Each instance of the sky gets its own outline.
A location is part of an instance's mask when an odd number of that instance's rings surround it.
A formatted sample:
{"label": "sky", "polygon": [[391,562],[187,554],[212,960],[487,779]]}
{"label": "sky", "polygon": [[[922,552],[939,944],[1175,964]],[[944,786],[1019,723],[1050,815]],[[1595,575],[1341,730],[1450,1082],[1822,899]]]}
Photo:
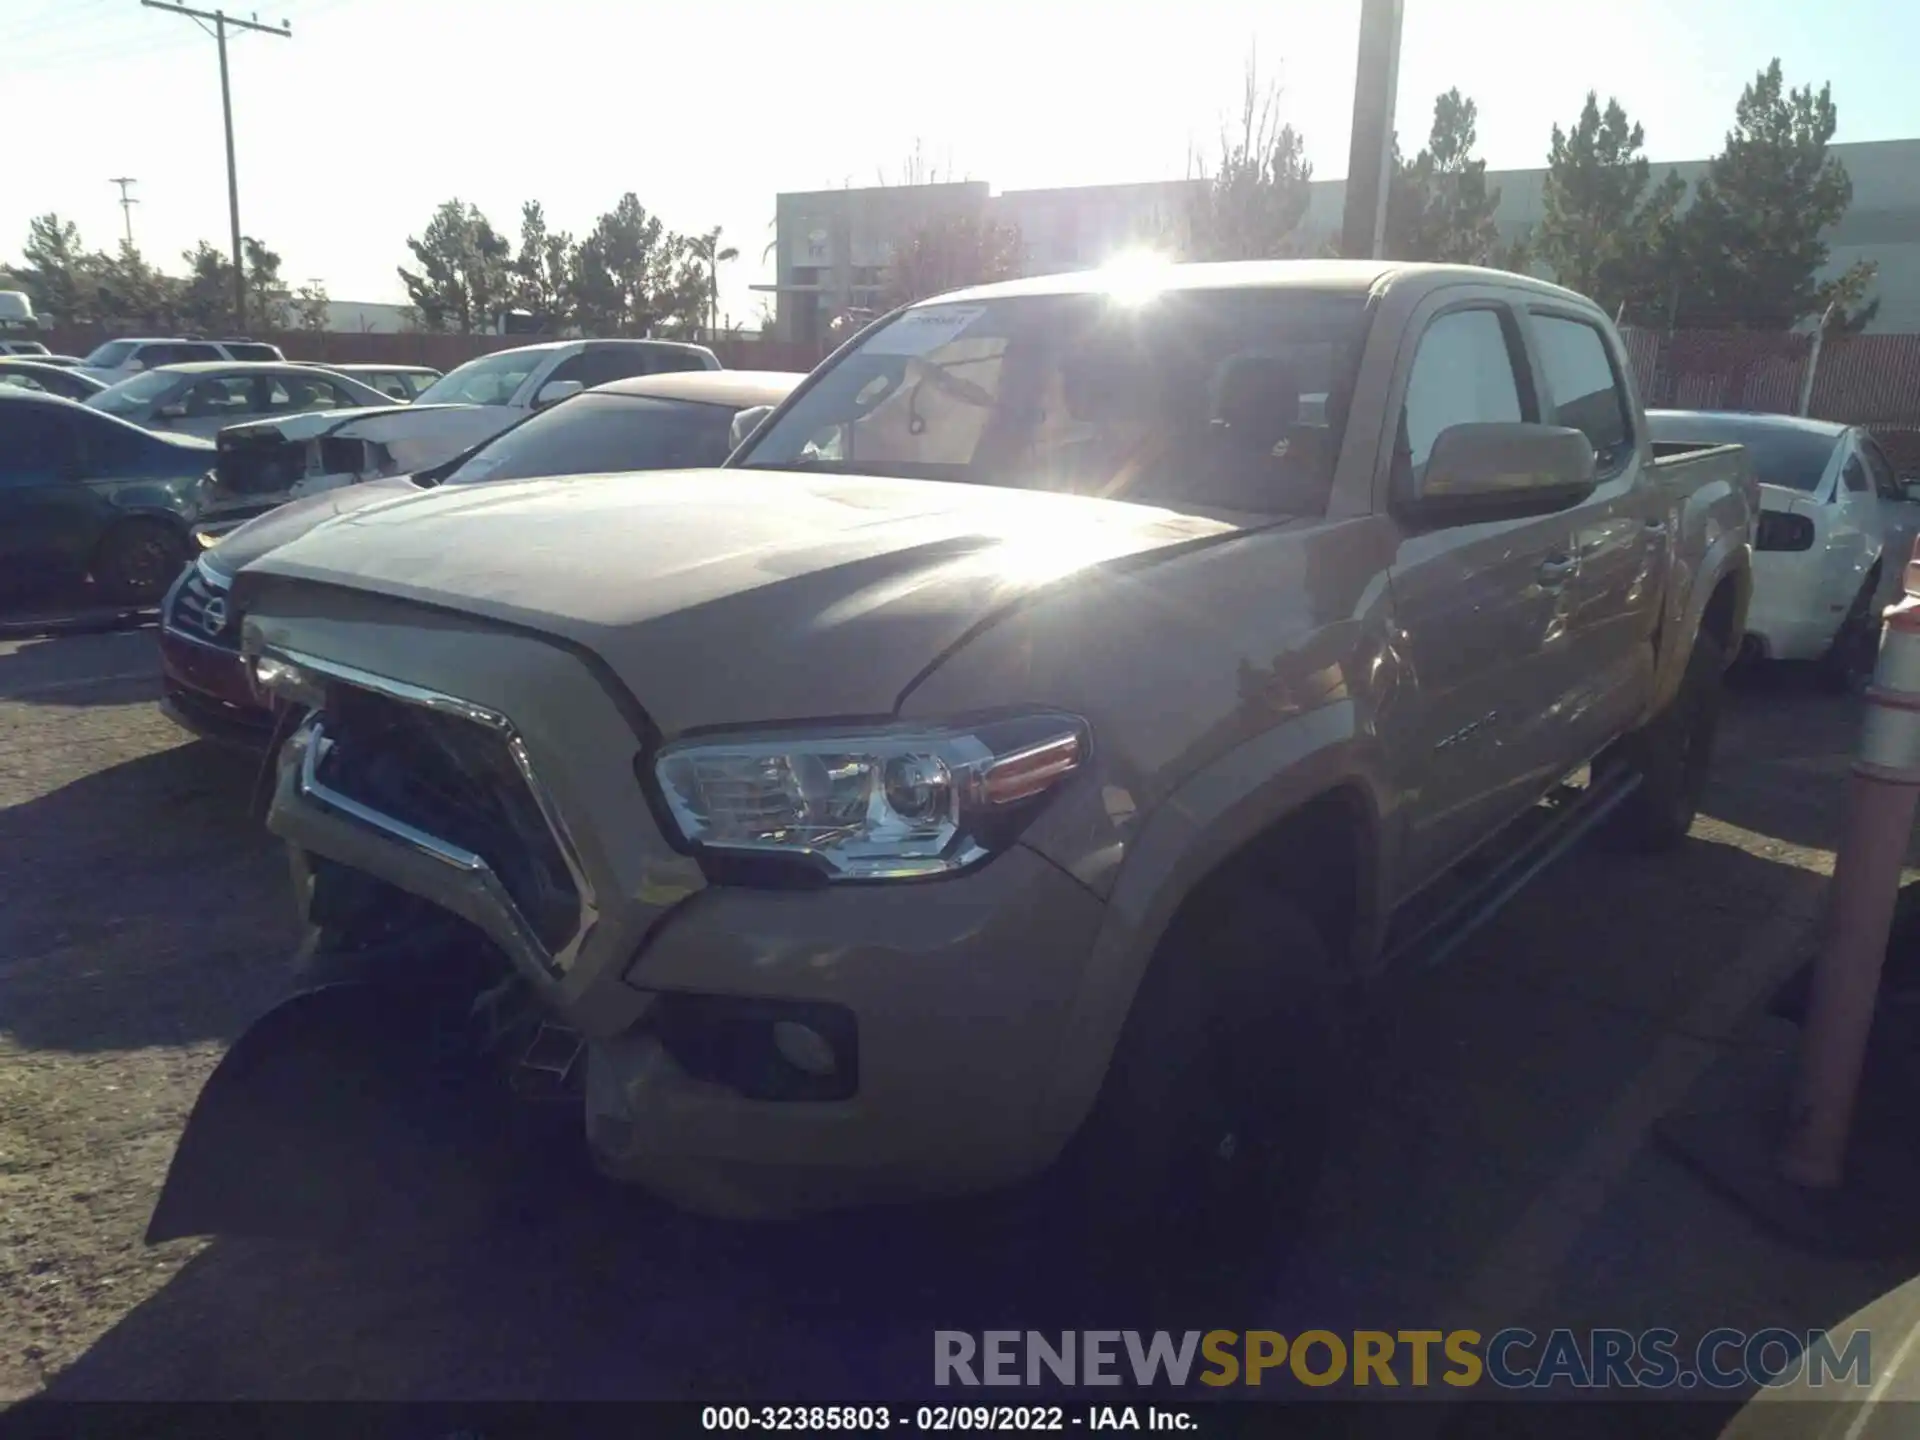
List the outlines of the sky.
{"label": "sky", "polygon": [[[335,300],[404,301],[396,268],[440,201],[457,195],[515,236],[522,201],[540,199],[552,227],[582,234],[629,189],[669,227],[690,233],[719,225],[742,259],[722,270],[722,311],[742,323],[757,315],[776,192],[896,181],[916,147],[942,178],[985,180],[998,190],[1179,177],[1194,146],[1210,151],[1238,98],[1248,54],[1283,90],[1284,117],[1302,132],[1319,177],[1345,172],[1359,0],[1131,0],[970,0],[965,5],[859,0],[267,0],[239,0],[264,21],[291,21],[292,39],[250,34],[230,42],[242,228],[280,253],[288,281],[322,280]],[[1704,157],[1720,145],[1742,86],[1776,54],[1791,84],[1832,82],[1842,142],[1920,136],[1920,89],[1911,78],[1920,18],[1913,0],[1660,0],[1407,0],[1396,121],[1409,154],[1426,135],[1435,95],[1455,85],[1479,104],[1479,153],[1496,169],[1543,165],[1553,124],[1572,122],[1589,87],[1621,99],[1657,162]],[[139,248],[166,269],[200,237],[226,247],[226,183],[215,41],[191,20],[125,0],[0,0],[0,107],[37,118],[9,136],[0,191],[0,259],[16,257],[31,217],[51,210],[78,224],[89,246],[111,247],[123,232],[115,175],[136,177],[132,223]]]}

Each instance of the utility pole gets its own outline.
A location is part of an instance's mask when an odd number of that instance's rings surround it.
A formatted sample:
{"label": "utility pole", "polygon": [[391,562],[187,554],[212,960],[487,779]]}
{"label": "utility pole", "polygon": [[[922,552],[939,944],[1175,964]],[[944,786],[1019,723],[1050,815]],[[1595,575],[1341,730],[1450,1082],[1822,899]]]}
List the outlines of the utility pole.
{"label": "utility pole", "polygon": [[1354,259],[1379,259],[1383,253],[1404,0],[1362,0],[1350,153],[1342,229],[1342,255]]}
{"label": "utility pole", "polygon": [[134,248],[133,235],[131,224],[131,207],[140,202],[129,195],[129,187],[137,183],[137,179],[130,177],[111,178],[109,182],[120,188],[121,196],[119,203],[123,211],[125,240],[129,249]]}
{"label": "utility pole", "polygon": [[225,132],[236,328],[243,335],[246,329],[246,284],[240,224],[227,49],[227,28],[291,38],[291,24],[283,20],[278,27],[259,22],[256,14],[247,20],[226,15],[224,11],[205,12],[166,0],[142,0],[143,6],[173,13],[192,19],[204,29],[207,21],[213,21],[212,33],[217,41]]}

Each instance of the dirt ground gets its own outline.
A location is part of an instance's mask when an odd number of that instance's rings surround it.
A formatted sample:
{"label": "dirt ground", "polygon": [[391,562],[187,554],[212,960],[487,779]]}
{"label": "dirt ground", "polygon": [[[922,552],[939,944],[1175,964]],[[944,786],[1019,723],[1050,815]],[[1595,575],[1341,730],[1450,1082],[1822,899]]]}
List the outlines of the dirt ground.
{"label": "dirt ground", "polygon": [[[455,1178],[478,1198],[441,1222],[384,1210],[378,1194],[352,1215],[362,1242],[227,1239],[144,1246],[142,1232],[188,1109],[227,1043],[280,992],[294,928],[283,857],[246,813],[255,770],[245,759],[185,739],[158,715],[150,632],[0,640],[0,1401],[44,1393],[65,1398],[856,1398],[917,1393],[927,1382],[930,1329],[1030,1324],[1032,1294],[928,1216],[743,1231],[699,1224],[536,1163],[510,1176],[476,1163]],[[1374,1036],[1374,1100],[1346,1143],[1296,1259],[1217,1325],[1487,1325],[1629,1305],[1677,1324],[1829,1323],[1902,1276],[1785,1258],[1650,1148],[1648,1128],[1717,1050],[1734,1043],[1793,963],[1832,844],[1858,711],[1789,677],[1734,696],[1707,816],[1681,852],[1653,863],[1578,850],[1441,970],[1414,979]],[[1126,1315],[1101,1323],[1154,1329],[1167,1318]]]}

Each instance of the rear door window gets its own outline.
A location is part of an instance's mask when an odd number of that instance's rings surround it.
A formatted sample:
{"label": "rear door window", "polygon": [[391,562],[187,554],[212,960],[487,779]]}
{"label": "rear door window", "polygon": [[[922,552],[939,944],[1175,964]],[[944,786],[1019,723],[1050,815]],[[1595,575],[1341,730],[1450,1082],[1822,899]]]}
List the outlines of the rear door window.
{"label": "rear door window", "polygon": [[342,408],[356,404],[344,392],[323,378],[275,376],[268,381],[268,414],[296,413]]}
{"label": "rear door window", "polygon": [[704,370],[708,368],[705,358],[697,353],[677,350],[657,352],[647,373],[677,373]]}
{"label": "rear door window", "polygon": [[137,357],[147,368],[170,365],[203,362],[220,362],[226,358],[215,345],[186,342],[168,342],[143,346]]}
{"label": "rear door window", "polygon": [[184,401],[187,419],[215,419],[228,423],[246,416],[259,413],[262,407],[256,397],[256,384],[250,377],[220,377],[199,382],[188,391]]}
{"label": "rear door window", "polygon": [[1627,394],[1601,331],[1593,324],[1557,315],[1534,313],[1530,323],[1553,408],[1553,422],[1583,431],[1594,447],[1597,473],[1603,478],[1623,466],[1635,450]]}

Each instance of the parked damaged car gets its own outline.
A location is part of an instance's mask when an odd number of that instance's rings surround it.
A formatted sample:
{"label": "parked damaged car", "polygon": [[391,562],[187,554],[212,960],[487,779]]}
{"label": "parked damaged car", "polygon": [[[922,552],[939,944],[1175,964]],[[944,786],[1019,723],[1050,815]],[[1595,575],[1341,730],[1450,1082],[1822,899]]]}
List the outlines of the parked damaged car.
{"label": "parked damaged car", "polygon": [[763,415],[805,377],[796,372],[697,371],[618,380],[538,413],[451,461],[420,473],[331,488],[275,508],[217,539],[181,574],[162,604],[159,643],[163,674],[162,712],[196,736],[255,749],[271,748],[286,708],[257,687],[240,649],[243,613],[231,590],[234,576],[246,565],[335,518],[418,497],[428,489],[565,474],[593,474],[719,464],[732,449],[739,427]]}
{"label": "parked damaged car", "polygon": [[426,387],[413,402],[233,426],[220,433],[216,481],[209,495],[203,533],[215,537],[279,504],[339,487],[417,473],[450,460],[533,414],[591,387],[633,376],[719,370],[718,358],[703,346],[648,340],[597,340],[544,343],[492,353],[456,368]]}
{"label": "parked damaged car", "polygon": [[[1756,485],[1737,445],[1655,454],[1617,332],[1594,304],[1554,285],[1482,269],[1373,262],[1280,262],[1022,280],[923,301],[872,327],[796,390],[720,469],[451,489],[325,524],[246,567],[234,588],[260,682],[310,711],[280,756],[268,825],[289,842],[309,933],[299,994],[235,1043],[195,1107],[149,1235],[234,1227],[235,1208],[312,1192],[259,1175],[274,1156],[361,1169],[381,1116],[437,1091],[371,1078],[462,1030],[510,1082],[568,1107],[599,1170],[705,1213],[755,1217],[999,1189],[1053,1168],[1102,1264],[1253,1263],[1309,1196],[1347,1085],[1340,1022],[1354,987],[1430,957],[1467,922],[1421,924],[1420,897],[1577,772],[1593,777],[1514,851],[1474,872],[1461,916],[1483,917],[1549,856],[1602,825],[1641,850],[1679,843],[1705,783],[1724,666],[1745,625]],[[394,1125],[396,1153],[425,1148]]]}

